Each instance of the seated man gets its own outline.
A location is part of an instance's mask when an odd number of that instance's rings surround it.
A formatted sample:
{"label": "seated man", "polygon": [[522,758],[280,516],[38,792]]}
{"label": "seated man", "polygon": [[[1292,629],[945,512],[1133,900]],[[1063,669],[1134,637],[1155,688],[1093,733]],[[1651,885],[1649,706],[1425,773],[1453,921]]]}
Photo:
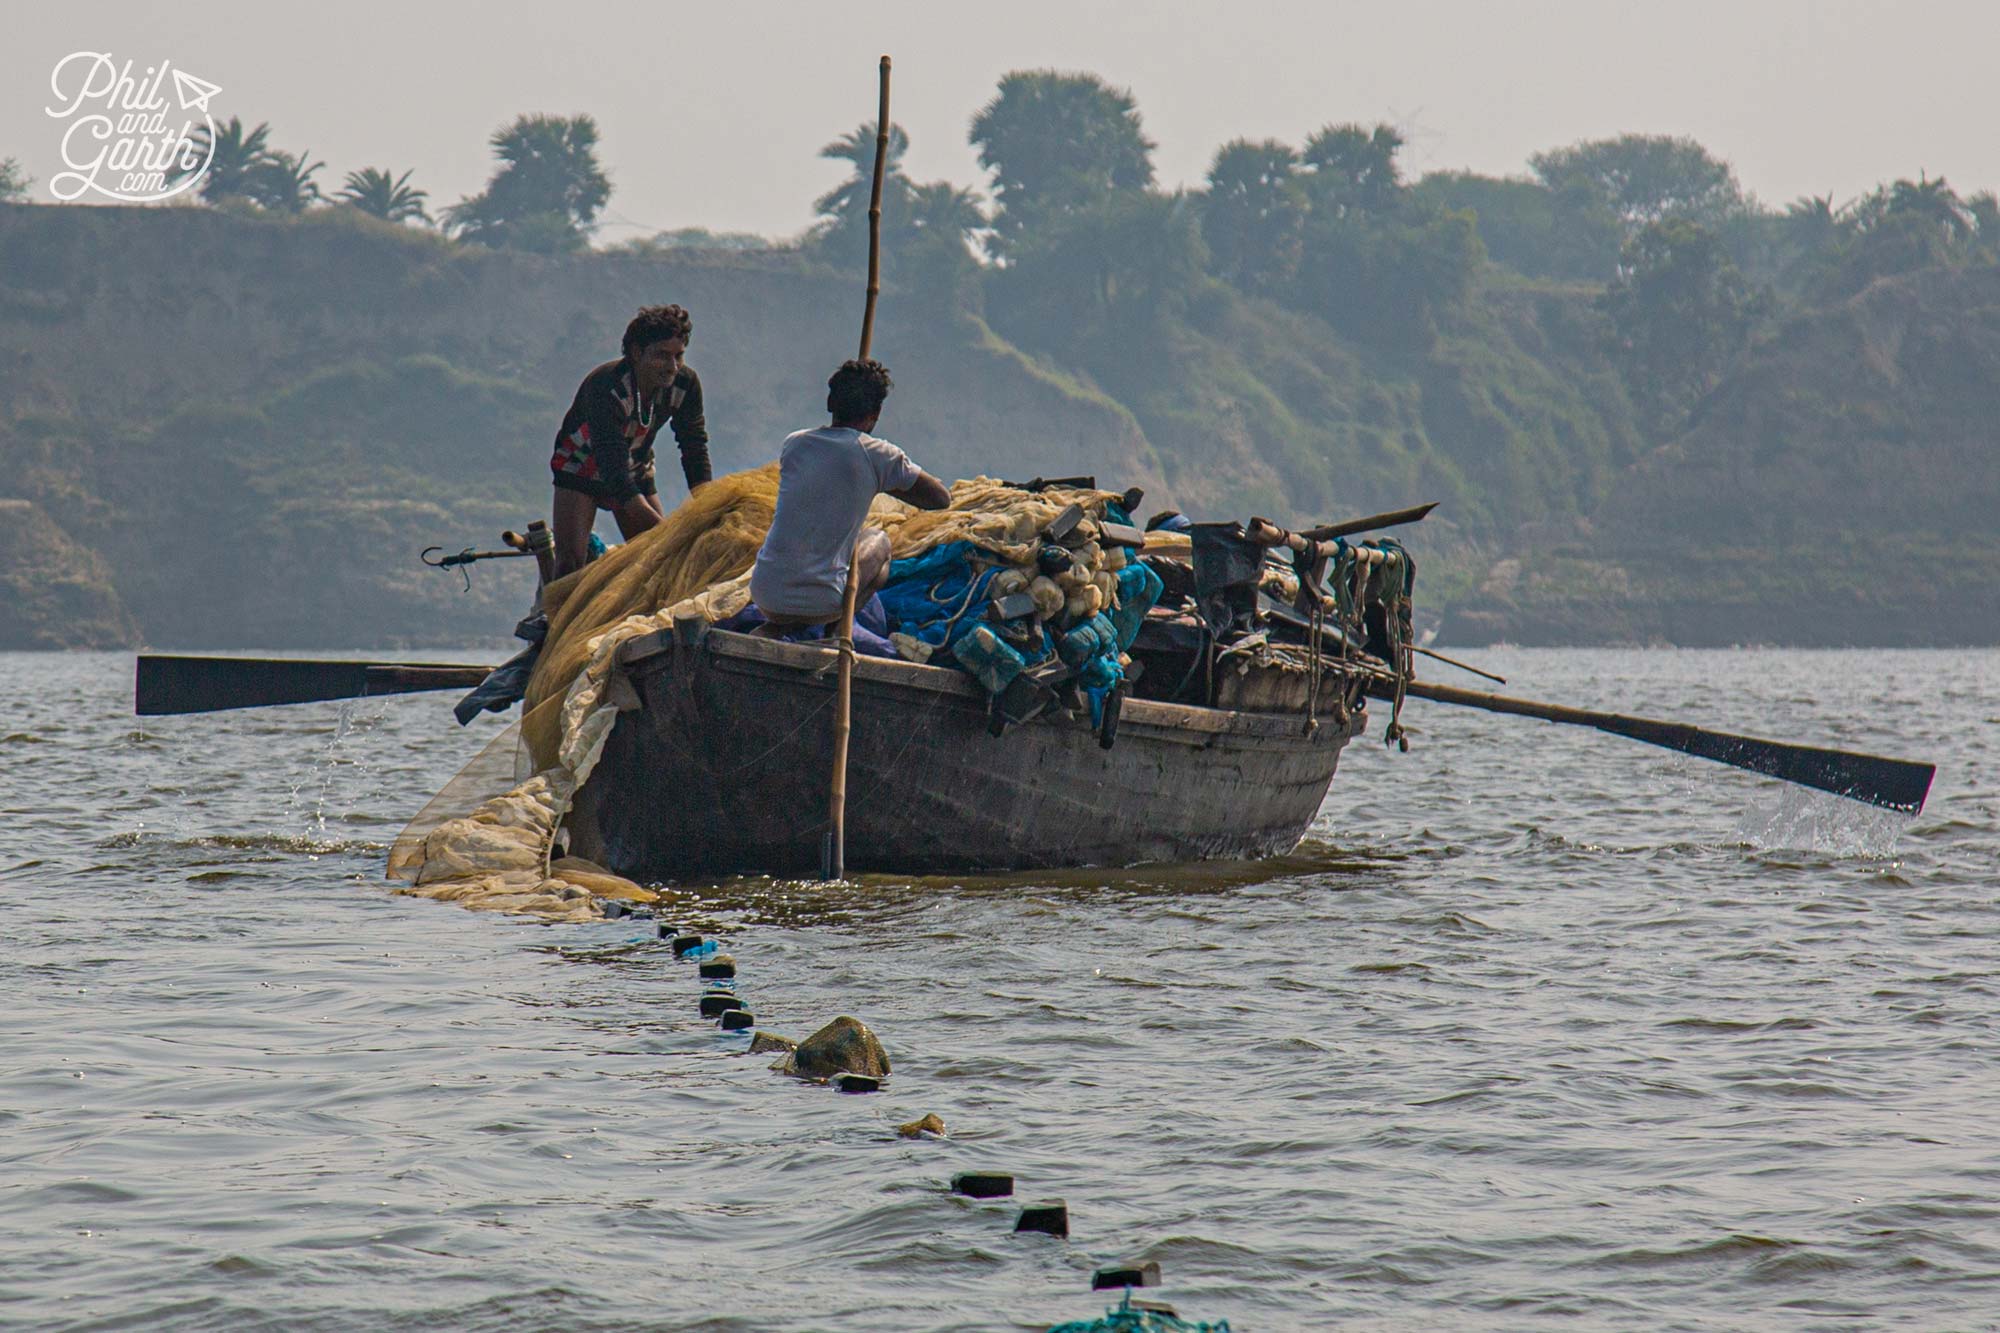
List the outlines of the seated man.
{"label": "seated man", "polygon": [[793,629],[829,623],[839,618],[849,577],[857,579],[857,605],[863,604],[886,583],[891,557],[887,534],[864,526],[871,500],[881,492],[922,509],[942,509],[950,502],[947,487],[913,463],[900,447],[871,436],[892,383],[887,368],[872,360],[848,360],[829,378],[827,406],[832,418],[829,426],[795,432],[783,442],[775,516],[752,570],[750,593],[767,622],[755,632],[775,638]]}
{"label": "seated man", "polygon": [[662,425],[671,424],[689,492],[711,478],[702,390],[699,377],[683,360],[691,334],[691,318],[680,305],[643,307],[625,329],[621,358],[598,366],[585,377],[557,434],[551,465],[555,489],[553,512],[557,577],[581,568],[588,558],[588,545],[597,510],[610,510],[627,540],[661,522],[664,514],[654,477],[654,439]]}

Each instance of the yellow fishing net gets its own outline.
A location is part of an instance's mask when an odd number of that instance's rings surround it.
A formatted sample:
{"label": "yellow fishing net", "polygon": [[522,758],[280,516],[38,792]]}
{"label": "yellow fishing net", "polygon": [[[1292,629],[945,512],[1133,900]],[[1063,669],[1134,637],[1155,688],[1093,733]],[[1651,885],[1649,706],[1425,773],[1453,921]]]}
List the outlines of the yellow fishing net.
{"label": "yellow fishing net", "polygon": [[[584,920],[600,915],[599,899],[653,902],[662,896],[578,858],[550,858],[572,797],[592,770],[621,708],[637,706],[636,696],[615,669],[618,645],[694,614],[712,622],[732,617],[749,603],[748,575],[775,511],[779,469],[775,464],[722,477],[702,486],[660,524],[542,591],[549,630],[525,695],[523,721],[496,740],[422,811],[392,847],[387,874],[409,882],[401,891],[484,909],[531,913],[552,920]],[[955,483],[945,510],[922,511],[880,495],[868,521],[888,533],[895,558],[913,557],[948,541],[971,540],[1025,573],[1032,569],[1041,529],[1073,502],[1097,519],[1113,493],[1090,490],[1023,491],[984,477]]]}

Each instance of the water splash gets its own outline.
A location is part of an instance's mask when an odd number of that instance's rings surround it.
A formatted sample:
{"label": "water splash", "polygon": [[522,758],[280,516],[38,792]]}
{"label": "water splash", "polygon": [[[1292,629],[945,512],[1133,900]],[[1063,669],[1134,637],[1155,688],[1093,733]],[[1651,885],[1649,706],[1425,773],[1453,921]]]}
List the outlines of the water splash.
{"label": "water splash", "polygon": [[1914,816],[1790,784],[1775,787],[1741,815],[1735,832],[1743,845],[1762,851],[1794,851],[1841,859],[1893,860],[1897,840],[1913,821]]}
{"label": "water splash", "polygon": [[377,700],[367,712],[358,711],[354,701],[341,702],[332,734],[319,751],[306,774],[291,786],[286,822],[301,820],[309,836],[323,842],[326,838],[330,806],[334,805],[337,791],[341,798],[332,815],[335,820],[353,811],[356,794],[367,790],[372,763],[367,747],[349,743],[374,731],[387,715],[387,702]]}

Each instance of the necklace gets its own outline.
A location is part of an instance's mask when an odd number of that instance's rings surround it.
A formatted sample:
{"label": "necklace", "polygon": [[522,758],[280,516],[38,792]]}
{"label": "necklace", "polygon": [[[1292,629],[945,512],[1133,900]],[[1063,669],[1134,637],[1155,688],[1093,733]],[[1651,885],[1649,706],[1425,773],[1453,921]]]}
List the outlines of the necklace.
{"label": "necklace", "polygon": [[658,396],[654,398],[651,404],[647,403],[640,389],[636,372],[632,380],[632,401],[630,412],[632,419],[645,431],[651,431],[657,420]]}

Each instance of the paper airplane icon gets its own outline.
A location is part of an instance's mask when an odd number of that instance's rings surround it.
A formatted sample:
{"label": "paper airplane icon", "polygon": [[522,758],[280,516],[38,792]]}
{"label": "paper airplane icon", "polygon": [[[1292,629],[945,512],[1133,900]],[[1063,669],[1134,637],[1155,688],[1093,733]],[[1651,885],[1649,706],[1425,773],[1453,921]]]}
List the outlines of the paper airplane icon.
{"label": "paper airplane icon", "polygon": [[222,90],[218,86],[195,77],[175,67],[172,72],[182,110],[198,109],[207,114],[209,100]]}

